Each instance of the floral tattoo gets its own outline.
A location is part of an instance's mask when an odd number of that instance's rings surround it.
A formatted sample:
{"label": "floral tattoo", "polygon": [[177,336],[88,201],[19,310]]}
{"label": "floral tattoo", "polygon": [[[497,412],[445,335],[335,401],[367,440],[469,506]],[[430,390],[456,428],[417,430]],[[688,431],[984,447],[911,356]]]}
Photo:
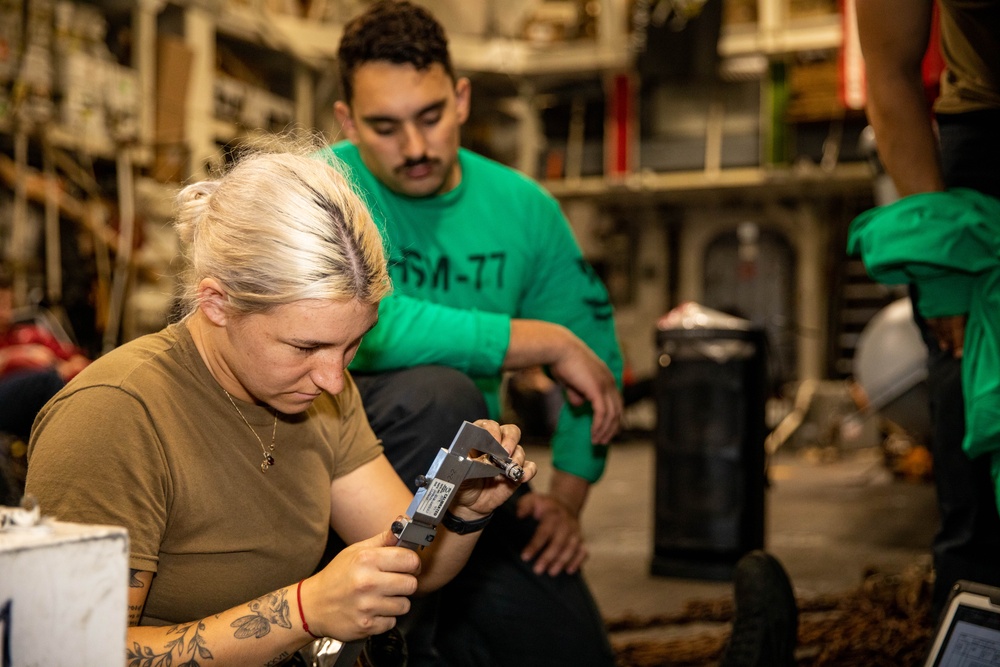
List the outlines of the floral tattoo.
{"label": "floral tattoo", "polygon": [[[133,642],[133,647],[126,650],[128,667],[169,667],[173,664],[173,654],[175,650],[179,659],[189,658],[183,662],[178,662],[178,667],[199,667],[199,660],[212,660],[213,656],[206,646],[202,634],[206,628],[203,622],[197,622],[188,624],[176,625],[168,629],[167,634],[179,634],[180,636],[168,642],[164,647],[163,652],[155,653],[150,646],[140,646],[138,642]],[[188,639],[188,632],[194,630]]]}

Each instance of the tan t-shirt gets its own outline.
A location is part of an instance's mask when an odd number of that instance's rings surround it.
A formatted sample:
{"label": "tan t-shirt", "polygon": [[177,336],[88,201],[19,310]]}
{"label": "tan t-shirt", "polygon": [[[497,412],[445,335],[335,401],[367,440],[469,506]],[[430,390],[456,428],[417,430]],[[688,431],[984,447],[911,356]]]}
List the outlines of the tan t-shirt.
{"label": "tan t-shirt", "polygon": [[[202,618],[248,601],[311,574],[322,557],[330,523],[330,482],[376,458],[382,450],[366,419],[356,387],[348,377],[344,391],[336,396],[322,394],[304,414],[278,417],[274,466],[261,473],[261,447],[200,358],[186,325],[179,324],[127,344],[95,361],[39,412],[30,442],[27,491],[39,499],[43,514],[65,521],[119,525],[129,529],[131,568],[156,572],[146,603],[142,624],[178,623]],[[275,418],[269,409],[236,400],[237,406],[267,445]]]}
{"label": "tan t-shirt", "polygon": [[941,78],[941,93],[935,104],[935,110],[939,113],[959,113],[989,109],[1000,109],[1000,0],[942,0],[939,4],[942,54],[947,66]]}

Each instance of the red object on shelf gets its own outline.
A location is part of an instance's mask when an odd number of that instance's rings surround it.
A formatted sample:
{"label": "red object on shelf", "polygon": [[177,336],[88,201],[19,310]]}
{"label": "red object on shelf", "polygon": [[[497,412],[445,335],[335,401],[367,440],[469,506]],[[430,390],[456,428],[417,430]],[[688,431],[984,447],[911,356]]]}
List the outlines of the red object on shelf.
{"label": "red object on shelf", "polygon": [[610,78],[607,87],[607,108],[605,134],[605,176],[623,176],[632,172],[635,158],[635,92],[636,88],[634,76],[627,73],[618,73]]}

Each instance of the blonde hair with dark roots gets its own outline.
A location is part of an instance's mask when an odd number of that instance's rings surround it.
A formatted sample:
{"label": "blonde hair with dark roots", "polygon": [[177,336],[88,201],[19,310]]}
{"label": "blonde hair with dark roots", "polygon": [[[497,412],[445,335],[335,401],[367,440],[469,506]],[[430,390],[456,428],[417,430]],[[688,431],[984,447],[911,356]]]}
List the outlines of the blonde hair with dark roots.
{"label": "blonde hair with dark roots", "polygon": [[331,166],[326,155],[318,157],[319,144],[316,140],[290,142],[287,136],[246,150],[221,177],[188,185],[179,193],[175,225],[185,250],[187,262],[183,299],[187,315],[197,308],[197,286],[206,277],[216,278],[226,291],[234,316],[262,312],[279,305],[310,299],[376,303],[392,291],[382,239],[364,203],[339,169]]}

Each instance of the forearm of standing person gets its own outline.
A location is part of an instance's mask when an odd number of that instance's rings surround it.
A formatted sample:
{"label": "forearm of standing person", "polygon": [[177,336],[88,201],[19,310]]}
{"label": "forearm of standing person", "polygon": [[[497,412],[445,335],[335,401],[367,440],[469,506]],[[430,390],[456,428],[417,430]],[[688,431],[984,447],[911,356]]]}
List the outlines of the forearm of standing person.
{"label": "forearm of standing person", "polygon": [[[944,190],[938,145],[923,87],[921,68],[929,37],[932,18],[932,2],[928,0],[856,0],[860,40],[865,60],[868,91],[867,113],[875,133],[879,155],[901,196]],[[927,318],[927,324],[937,340],[940,348],[958,358],[963,357],[966,314],[942,318]]]}
{"label": "forearm of standing person", "polygon": [[865,62],[868,94],[867,114],[874,131],[879,155],[901,196],[943,189],[937,139],[934,131],[929,104],[924,91],[921,68],[930,33],[933,4],[931,0],[857,0],[857,12],[860,41]]}

